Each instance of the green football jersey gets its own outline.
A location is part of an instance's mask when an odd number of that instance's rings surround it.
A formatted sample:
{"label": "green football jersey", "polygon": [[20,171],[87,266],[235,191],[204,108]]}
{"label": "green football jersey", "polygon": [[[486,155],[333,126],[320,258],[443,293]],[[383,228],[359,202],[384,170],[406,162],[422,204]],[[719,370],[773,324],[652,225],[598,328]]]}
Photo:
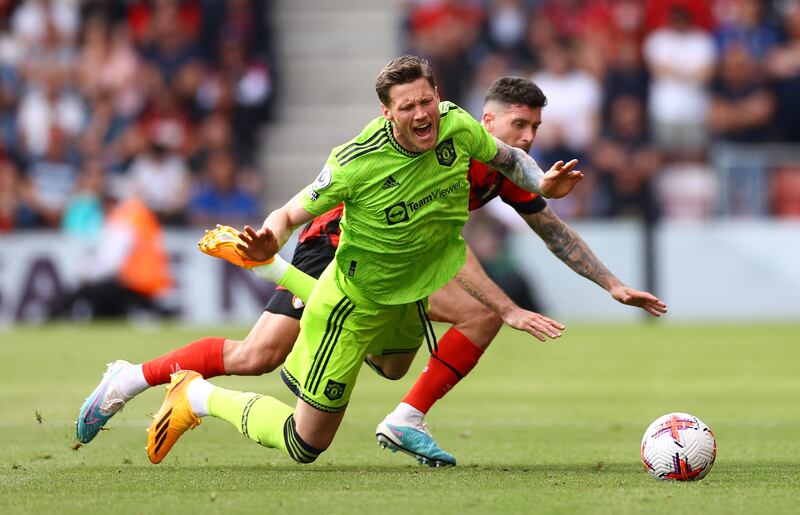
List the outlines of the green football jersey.
{"label": "green football jersey", "polygon": [[417,154],[402,148],[393,135],[392,125],[381,116],[370,122],[358,136],[346,144],[333,149],[321,173],[301,194],[305,209],[316,215],[323,214],[343,201],[345,206],[341,227],[341,237],[335,260],[347,283],[340,286],[360,297],[381,304],[403,304],[424,298],[447,283],[463,266],[466,257],[465,242],[460,234],[468,216],[469,186],[467,175],[470,158],[485,162],[493,158],[497,151],[495,140],[471,115],[450,102],[440,103],[441,121],[436,146],[432,150]]}

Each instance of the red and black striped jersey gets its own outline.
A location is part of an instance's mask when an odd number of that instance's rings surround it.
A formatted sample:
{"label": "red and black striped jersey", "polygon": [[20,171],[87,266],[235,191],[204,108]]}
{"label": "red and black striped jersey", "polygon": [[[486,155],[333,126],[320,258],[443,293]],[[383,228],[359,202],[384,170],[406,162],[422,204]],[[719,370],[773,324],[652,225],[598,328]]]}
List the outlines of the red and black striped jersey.
{"label": "red and black striped jersey", "polygon": [[501,173],[490,168],[485,164],[472,159],[467,177],[470,183],[470,198],[469,207],[470,211],[480,208],[497,196],[504,202],[512,207],[518,212],[524,214],[531,214],[539,212],[547,205],[541,196],[529,192],[519,187]]}
{"label": "red and black striped jersey", "polygon": [[340,235],[340,222],[344,208],[344,204],[339,204],[337,207],[321,215],[316,217],[303,228],[300,233],[298,239],[298,243],[302,243],[310,240],[319,239],[327,239],[329,244],[334,247],[338,247]]}
{"label": "red and black striped jersey", "polygon": [[[469,211],[479,208],[498,196],[518,212],[524,214],[531,214],[539,212],[546,206],[546,202],[541,196],[529,192],[519,187],[499,172],[478,161],[472,160],[468,171],[467,178],[470,184],[470,190]],[[327,239],[327,243],[334,247],[338,246],[340,234],[339,224],[343,213],[343,203],[333,209],[315,218],[304,227],[299,235],[298,243],[319,239]]]}

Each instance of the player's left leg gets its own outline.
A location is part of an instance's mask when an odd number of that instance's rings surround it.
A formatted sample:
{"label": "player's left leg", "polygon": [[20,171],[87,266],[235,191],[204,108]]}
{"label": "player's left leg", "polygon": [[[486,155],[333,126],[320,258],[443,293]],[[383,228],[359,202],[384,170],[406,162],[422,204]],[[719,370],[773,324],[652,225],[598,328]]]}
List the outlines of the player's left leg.
{"label": "player's left leg", "polygon": [[148,430],[147,452],[152,464],[160,463],[183,434],[201,423],[201,418],[209,415],[227,421],[241,433],[264,447],[279,449],[299,463],[311,463],[331,444],[343,417],[344,411],[326,412],[315,409],[299,398],[294,409],[272,397],[249,392],[241,392],[218,387],[203,379],[198,373],[191,371],[182,371],[173,375],[165,400]]}
{"label": "player's left leg", "polygon": [[[303,314],[298,340],[285,362],[281,375],[287,385],[298,397],[297,411],[271,397],[219,388],[204,380],[194,372],[181,372],[174,375],[165,400],[148,430],[148,455],[154,463],[160,462],[182,434],[200,423],[200,417],[209,415],[226,420],[248,437],[264,446],[281,450],[300,463],[311,463],[332,441],[348,403],[363,361],[373,341],[390,329],[399,328],[399,332],[413,334],[417,347],[420,342],[418,321],[413,332],[402,327],[406,319],[400,315],[413,309],[402,306],[375,307],[358,305],[340,290],[334,276],[339,271],[333,264],[324,272]],[[403,341],[404,349],[410,346]]]}
{"label": "player's left leg", "polygon": [[[76,424],[76,436],[81,443],[90,443],[107,422],[138,394],[153,386],[170,383],[171,375],[180,370],[194,370],[205,378],[215,377],[221,375],[257,375],[271,371],[281,364],[291,349],[299,331],[299,319],[303,309],[294,306],[292,295],[286,290],[279,290],[270,300],[263,313],[244,340],[236,340],[217,337],[207,337],[182,346],[143,363],[133,364],[121,359],[110,363],[101,381],[85,400],[80,410]],[[314,278],[277,258],[273,264],[260,267],[263,275],[272,268],[274,277],[307,299],[316,282]],[[303,266],[312,274],[319,275],[331,258],[323,252],[316,252],[312,261],[308,252]]]}
{"label": "player's left leg", "polygon": [[[448,392],[475,367],[483,352],[489,345],[502,325],[502,319],[477,301],[453,281],[430,296],[430,320],[454,324],[443,336],[431,353],[431,357],[417,380],[403,400],[381,423],[376,430],[377,438],[388,430],[425,427],[424,417],[433,405]],[[415,453],[430,452],[434,449],[447,454],[437,446],[427,429],[416,441]]]}

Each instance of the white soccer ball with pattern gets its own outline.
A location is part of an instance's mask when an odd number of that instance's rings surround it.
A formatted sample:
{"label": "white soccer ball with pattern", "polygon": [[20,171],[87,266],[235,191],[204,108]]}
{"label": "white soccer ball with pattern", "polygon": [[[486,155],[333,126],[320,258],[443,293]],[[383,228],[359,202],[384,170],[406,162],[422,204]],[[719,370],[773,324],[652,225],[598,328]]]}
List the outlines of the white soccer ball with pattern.
{"label": "white soccer ball with pattern", "polygon": [[695,416],[685,413],[676,412],[659,417],[646,429],[641,442],[641,457],[647,473],[660,480],[695,481],[704,478],[713,466],[716,456],[716,443],[713,433],[708,426]]}

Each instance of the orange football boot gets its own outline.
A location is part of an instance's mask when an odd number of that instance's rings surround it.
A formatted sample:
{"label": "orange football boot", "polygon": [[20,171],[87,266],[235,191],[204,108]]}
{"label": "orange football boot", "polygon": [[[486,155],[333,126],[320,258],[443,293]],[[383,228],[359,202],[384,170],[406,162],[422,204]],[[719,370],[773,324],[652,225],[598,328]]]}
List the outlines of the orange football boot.
{"label": "orange football boot", "polygon": [[198,243],[199,250],[204,253],[213,257],[223,259],[237,266],[248,269],[253,267],[270,263],[275,259],[273,258],[260,262],[249,259],[235,244],[242,243],[237,230],[230,226],[218,225],[213,230],[207,230],[203,237]]}
{"label": "orange football boot", "polygon": [[196,416],[191,407],[187,394],[189,382],[203,377],[195,371],[187,370],[172,374],[170,383],[167,387],[166,396],[161,407],[154,417],[150,426],[147,430],[148,434],[147,450],[150,461],[154,464],[159,464],[184,432],[194,428],[201,423],[201,419]]}

